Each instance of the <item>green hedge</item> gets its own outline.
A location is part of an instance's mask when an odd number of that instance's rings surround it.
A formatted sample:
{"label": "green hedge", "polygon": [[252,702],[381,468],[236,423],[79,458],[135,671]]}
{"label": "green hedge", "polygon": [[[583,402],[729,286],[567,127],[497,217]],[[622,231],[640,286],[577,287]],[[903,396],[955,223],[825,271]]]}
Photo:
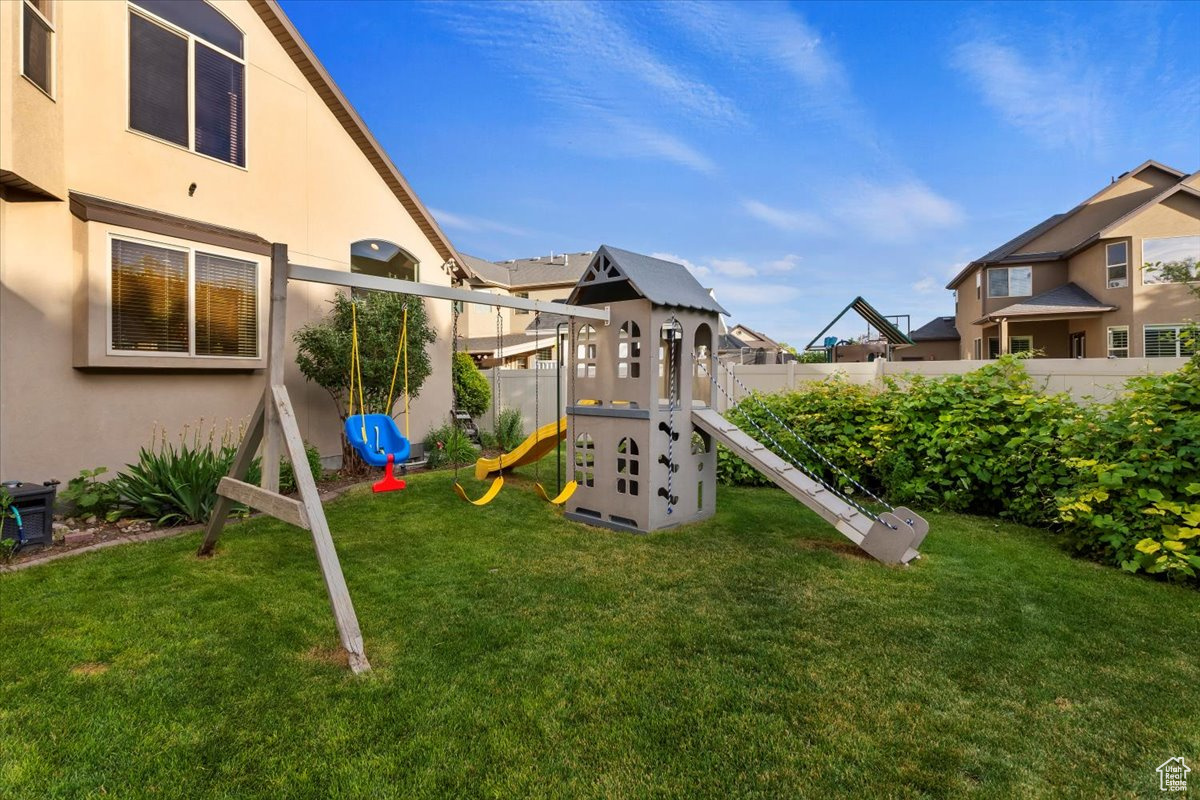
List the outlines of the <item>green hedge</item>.
{"label": "green hedge", "polygon": [[[797,392],[755,396],[727,412],[731,419],[776,451],[785,453],[844,490],[857,491],[852,484],[803,446],[764,409],[769,409],[838,467],[892,503],[1005,517],[1058,531],[1075,551],[1128,570],[1170,574],[1195,581],[1200,569],[1200,359],[1193,359],[1178,372],[1134,378],[1121,398],[1107,405],[1080,406],[1066,395],[1038,392],[1018,358],[1007,356],[969,373],[933,379],[919,377],[888,381],[882,391],[833,378]],[[726,484],[765,485],[759,474],[723,448],[718,454],[718,478]]]}

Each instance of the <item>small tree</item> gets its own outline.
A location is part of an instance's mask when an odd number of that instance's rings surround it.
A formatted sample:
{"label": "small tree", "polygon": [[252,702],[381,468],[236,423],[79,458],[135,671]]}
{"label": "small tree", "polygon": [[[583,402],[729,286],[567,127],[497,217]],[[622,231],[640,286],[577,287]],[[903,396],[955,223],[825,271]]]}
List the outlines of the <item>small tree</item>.
{"label": "small tree", "polygon": [[474,418],[482,415],[489,409],[491,398],[491,387],[468,353],[458,352],[455,356],[453,367],[453,385],[456,408],[465,411]]}
{"label": "small tree", "polygon": [[[322,321],[305,326],[295,333],[294,340],[299,348],[297,363],[303,375],[329,392],[343,423],[347,417],[352,402],[349,397],[353,320],[352,310],[356,307],[363,399],[369,412],[392,413],[391,409],[383,409],[388,397],[405,309],[408,314],[407,323],[408,394],[415,398],[433,369],[427,347],[436,341],[436,333],[430,326],[423,302],[419,297],[385,292],[368,292],[353,299],[340,292],[332,302],[332,308]],[[342,431],[343,466],[356,472],[363,466],[356,453],[346,440]],[[397,376],[393,403],[402,397],[404,387],[403,364]],[[357,387],[353,403],[355,413],[360,413]]]}
{"label": "small tree", "polygon": [[[1193,257],[1179,261],[1144,263],[1142,268],[1145,273],[1158,275],[1163,282],[1182,284],[1191,295],[1200,300],[1200,265]],[[1180,338],[1186,347],[1193,351],[1193,358],[1200,358],[1200,320],[1189,320],[1189,324],[1180,332]]]}

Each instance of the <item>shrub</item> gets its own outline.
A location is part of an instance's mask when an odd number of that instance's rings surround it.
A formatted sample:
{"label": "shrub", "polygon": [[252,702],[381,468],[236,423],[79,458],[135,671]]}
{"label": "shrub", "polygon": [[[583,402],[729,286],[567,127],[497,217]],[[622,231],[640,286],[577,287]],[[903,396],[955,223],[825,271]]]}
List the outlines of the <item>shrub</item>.
{"label": "shrub", "polygon": [[891,500],[896,503],[940,507],[958,511],[1006,516],[1027,524],[1047,524],[1057,519],[1055,495],[1070,473],[1066,461],[1078,452],[1075,445],[1087,414],[1065,394],[1044,394],[1038,391],[1016,357],[1007,356],[971,372],[932,380],[919,377],[887,383],[883,420],[873,428],[873,444],[877,454],[874,466],[879,480]]}
{"label": "shrub", "polygon": [[135,515],[152,519],[159,525],[177,525],[207,521],[215,504],[217,483],[228,473],[236,452],[235,448],[228,445],[217,448],[184,441],[177,446],[169,443],[140,449],[138,462],[128,466],[112,482],[124,502]]}
{"label": "shrub", "polygon": [[491,386],[468,353],[459,352],[454,355],[453,370],[453,388],[456,408],[464,411],[474,418],[479,417],[487,411],[491,403]]}
{"label": "shrub", "polygon": [[479,451],[459,427],[452,425],[445,425],[430,432],[424,440],[425,452],[428,460],[427,466],[431,469],[457,464],[461,465],[472,465],[479,455]]}
{"label": "shrub", "polygon": [[498,446],[505,451],[512,450],[525,439],[522,413],[517,409],[507,408],[499,412],[495,433]]}
{"label": "shrub", "polygon": [[98,477],[107,472],[107,467],[101,466],[93,469],[82,469],[78,476],[69,480],[66,487],[58,491],[58,498],[61,503],[65,513],[86,517],[92,515],[103,516],[110,521],[117,519],[122,515],[120,492],[111,484],[100,481]]}
{"label": "shrub", "polygon": [[1143,571],[1195,579],[1200,568],[1200,394],[1200,359],[1194,358],[1174,374],[1137,376],[1127,383],[1127,392],[1089,420],[1080,454],[1068,462],[1073,471],[1071,483],[1060,492],[1058,507],[1066,541],[1076,551],[1134,572]]}
{"label": "shrub", "polygon": [[[291,462],[287,459],[281,459],[280,474],[280,492],[288,493],[296,491],[297,487]],[[305,449],[307,461],[311,472],[315,480],[320,480],[324,474],[324,470],[319,450],[314,446],[306,442]],[[251,470],[257,470],[258,458]],[[250,481],[256,483],[259,481]]]}

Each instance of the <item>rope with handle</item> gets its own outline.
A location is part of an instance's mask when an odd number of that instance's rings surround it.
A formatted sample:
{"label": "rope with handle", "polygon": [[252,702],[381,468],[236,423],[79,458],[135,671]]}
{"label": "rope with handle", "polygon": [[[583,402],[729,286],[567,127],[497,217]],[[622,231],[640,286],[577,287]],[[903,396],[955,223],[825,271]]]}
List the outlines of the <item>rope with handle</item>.
{"label": "rope with handle", "polygon": [[677,387],[676,383],[677,379],[676,359],[677,351],[676,336],[682,336],[677,320],[672,318],[670,322],[671,330],[667,351],[668,389],[668,423],[667,460],[667,514],[672,515],[674,507],[672,491],[673,487],[673,475],[675,471],[675,463],[673,459],[673,442],[676,437],[675,424],[675,414]]}
{"label": "rope with handle", "polygon": [[[830,484],[809,467],[800,461],[767,430],[754,419],[744,412],[739,412],[741,419],[753,426],[762,436],[774,446],[774,452],[814,481],[862,514],[873,520],[878,520],[878,516],[844,492]],[[708,377],[730,404],[730,409],[738,413],[737,402],[712,374],[705,369]]]}
{"label": "rope with handle", "polygon": [[806,448],[823,463],[862,493],[876,502],[886,507],[889,511],[894,510],[892,506],[884,500],[876,495],[829,459],[814,446],[798,434],[790,427],[751,391],[727,365],[722,365],[724,370],[756,405],[769,416],[796,441]]}

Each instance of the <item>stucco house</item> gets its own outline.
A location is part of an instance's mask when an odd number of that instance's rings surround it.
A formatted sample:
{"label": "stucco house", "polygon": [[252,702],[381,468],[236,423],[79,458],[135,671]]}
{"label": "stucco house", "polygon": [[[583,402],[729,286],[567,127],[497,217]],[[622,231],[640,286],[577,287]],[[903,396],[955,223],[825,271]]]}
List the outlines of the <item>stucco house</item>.
{"label": "stucco house", "polygon": [[[481,367],[499,366],[510,368],[552,367],[556,358],[556,323],[566,319],[543,314],[539,317],[531,312],[511,309],[499,309],[500,348],[497,348],[497,308],[480,305],[465,306],[459,321],[460,347],[469,352]],[[466,283],[470,289],[530,299],[565,302],[594,255],[589,251],[492,262],[462,253],[462,266],[467,275]]]}
{"label": "stucco house", "polygon": [[961,337],[959,351],[962,359],[993,358],[1003,352],[1037,351],[1051,358],[1094,357],[1176,357],[1192,353],[1178,332],[1190,321],[1200,320],[1200,303],[1185,285],[1166,283],[1160,275],[1143,269],[1144,263],[1189,261],[1194,266],[1200,257],[1200,173],[1187,174],[1152,160],[1122,175],[1071,210],[1050,217],[966,266],[946,286],[955,292],[955,326]]}
{"label": "stucco house", "polygon": [[938,316],[910,332],[909,337],[914,344],[898,348],[896,357],[901,361],[929,361],[960,360],[960,337],[956,328],[954,316]]}
{"label": "stucco house", "polygon": [[[95,0],[7,0],[0,4],[0,477],[26,480],[67,479],[86,466],[122,467],[158,428],[172,435],[201,424],[236,427],[262,390],[270,242],[281,242],[307,264],[409,278],[443,286],[466,276],[454,247],[274,0]],[[450,405],[450,305],[432,301],[427,309],[439,335],[432,357],[436,368],[412,407],[411,429],[418,435],[445,416]],[[291,366],[286,376],[303,435],[329,457],[339,454],[339,428],[330,397]],[[333,290],[311,284],[292,285],[287,324],[291,331],[323,316]]]}

